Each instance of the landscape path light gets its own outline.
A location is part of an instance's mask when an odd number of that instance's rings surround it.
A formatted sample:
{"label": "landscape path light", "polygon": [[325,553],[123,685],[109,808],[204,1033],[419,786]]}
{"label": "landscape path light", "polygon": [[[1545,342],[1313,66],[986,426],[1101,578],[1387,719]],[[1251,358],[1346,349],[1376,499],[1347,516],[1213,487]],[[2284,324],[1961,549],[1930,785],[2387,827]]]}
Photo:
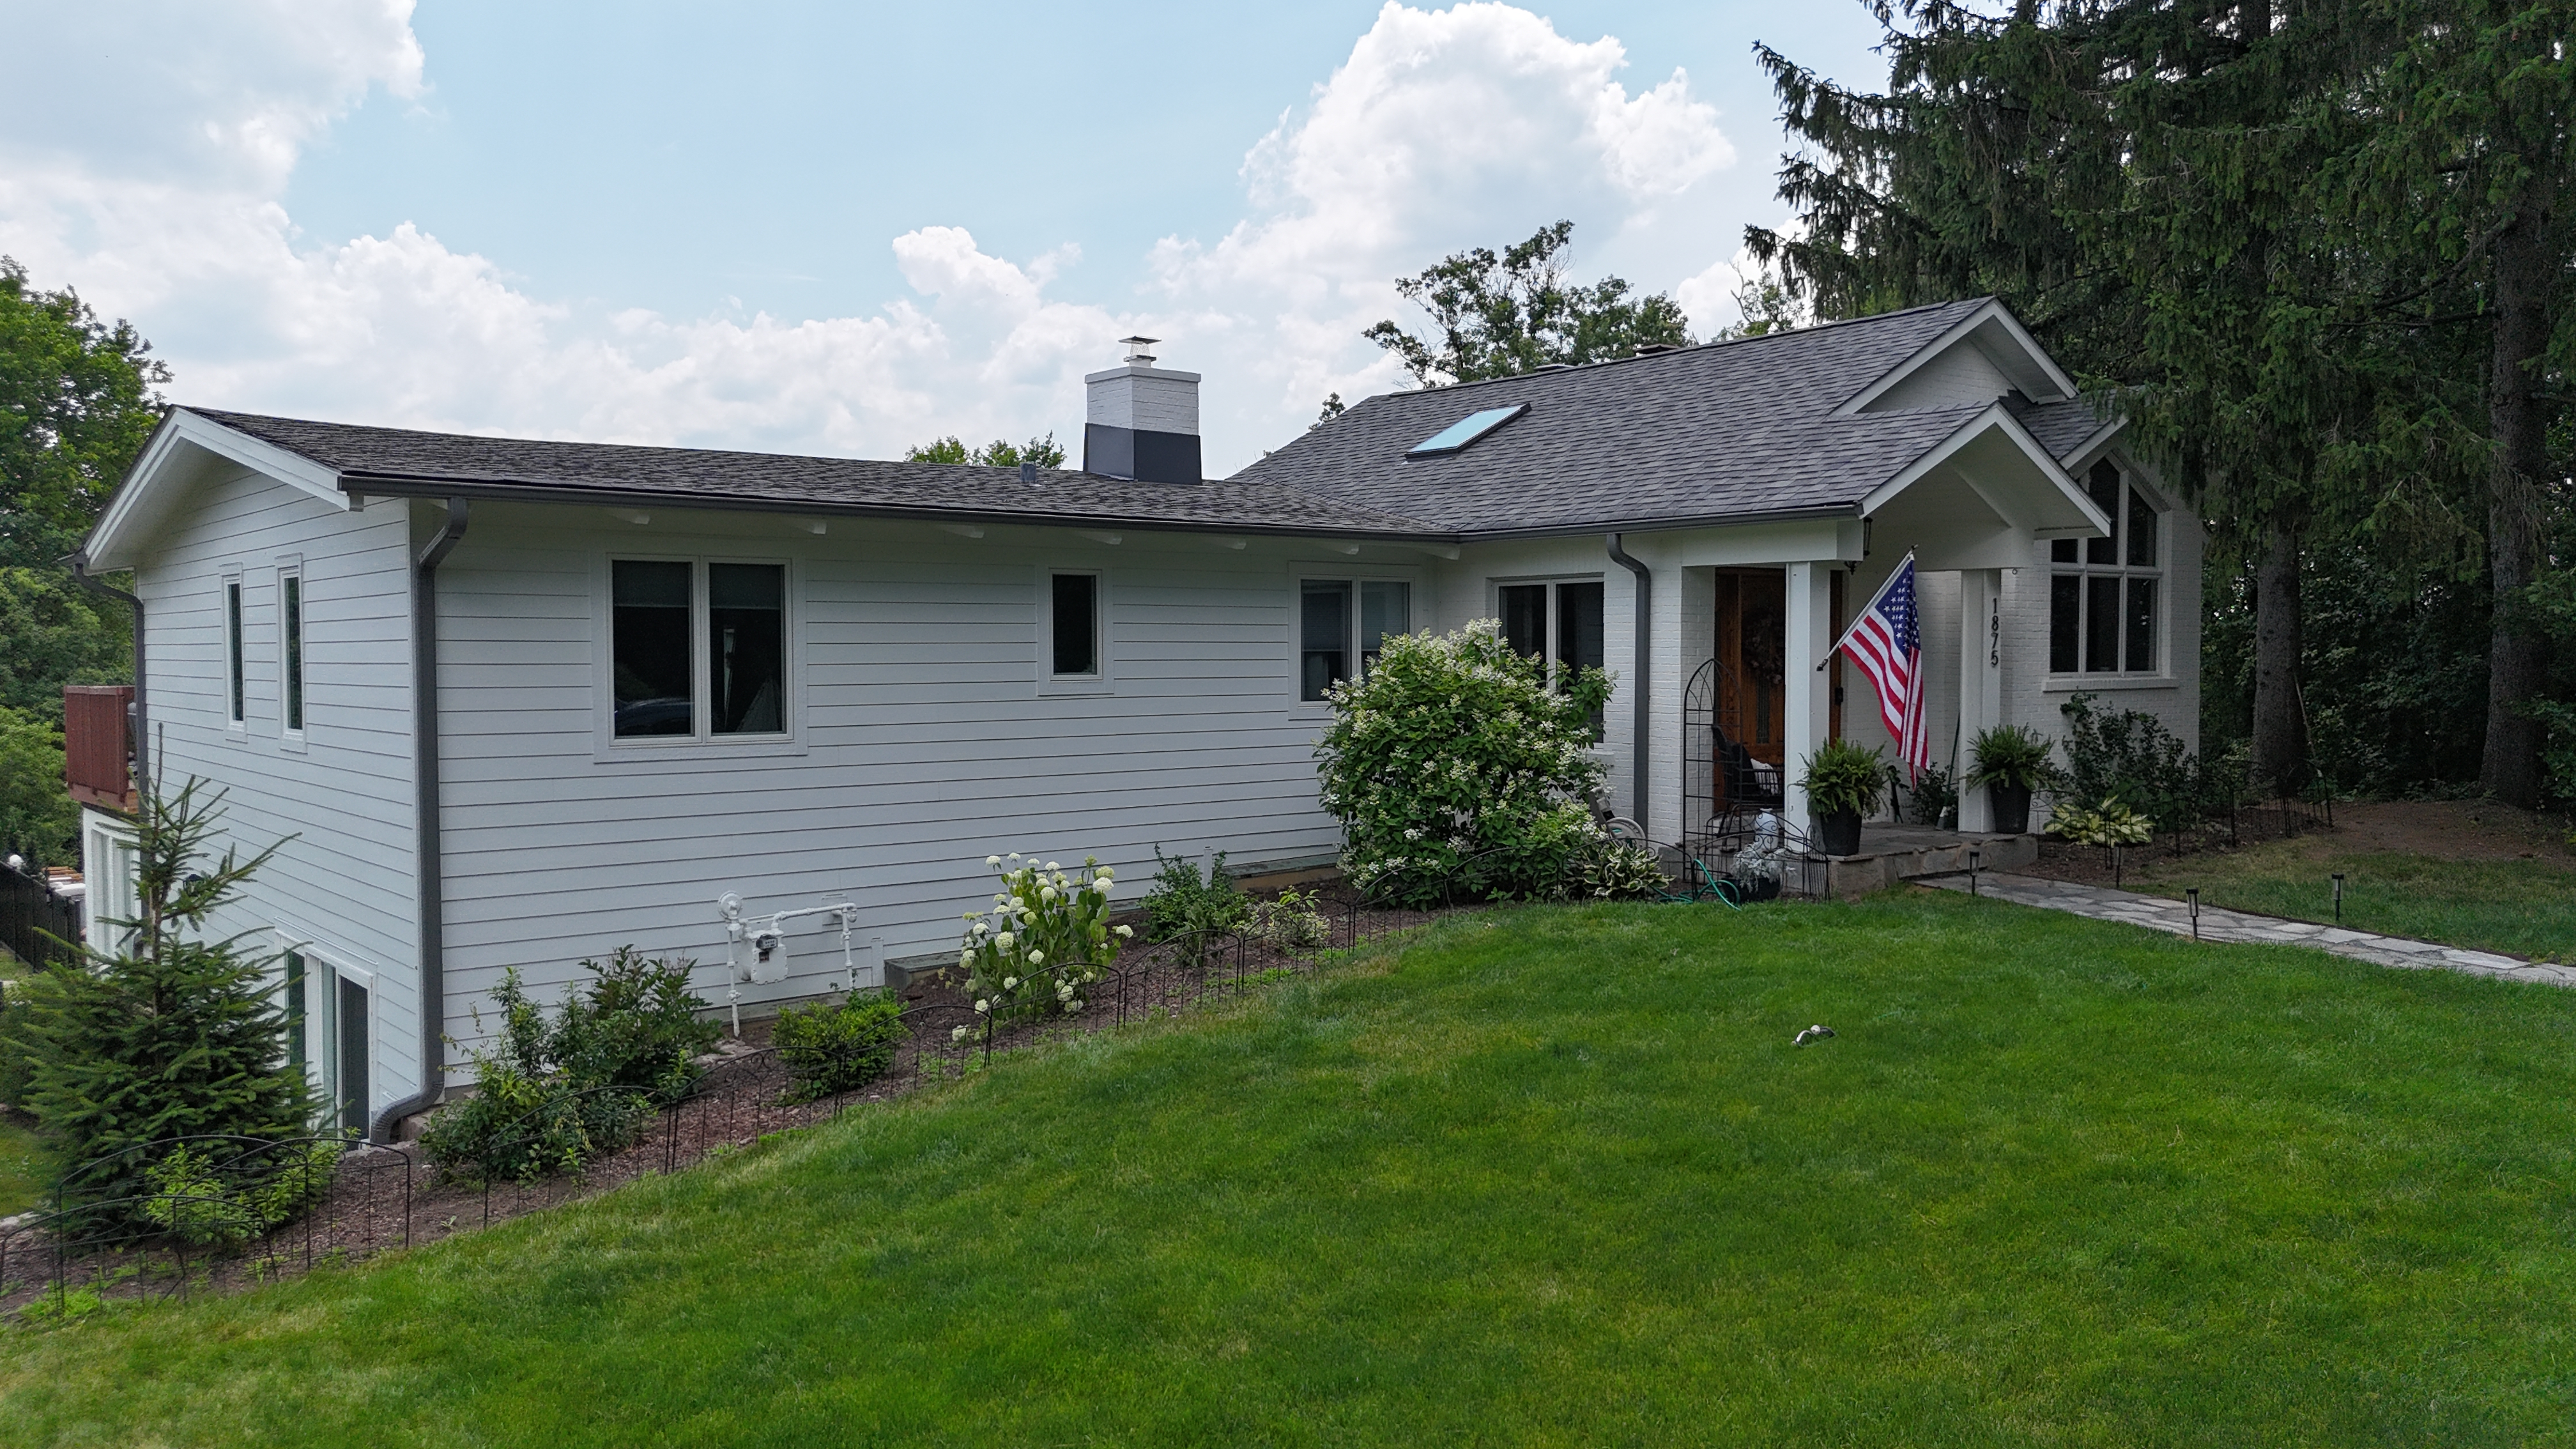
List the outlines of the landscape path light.
{"label": "landscape path light", "polygon": [[2345,872],[2333,872],[2331,876],[2333,887],[2333,911],[2335,923],[2340,924],[2345,882]]}

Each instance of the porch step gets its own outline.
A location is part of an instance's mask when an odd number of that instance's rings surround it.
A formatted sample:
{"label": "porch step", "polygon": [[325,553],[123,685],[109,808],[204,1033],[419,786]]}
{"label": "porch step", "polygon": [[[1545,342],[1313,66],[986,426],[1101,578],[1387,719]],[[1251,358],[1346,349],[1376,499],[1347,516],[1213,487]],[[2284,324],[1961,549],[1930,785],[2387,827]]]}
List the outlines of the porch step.
{"label": "porch step", "polygon": [[1864,825],[1859,853],[1827,857],[1833,896],[1849,897],[1892,888],[1916,877],[1968,871],[1972,849],[1978,854],[1977,867],[1980,871],[2011,870],[2037,862],[2039,838],[2036,834],[1970,834],[1918,826]]}

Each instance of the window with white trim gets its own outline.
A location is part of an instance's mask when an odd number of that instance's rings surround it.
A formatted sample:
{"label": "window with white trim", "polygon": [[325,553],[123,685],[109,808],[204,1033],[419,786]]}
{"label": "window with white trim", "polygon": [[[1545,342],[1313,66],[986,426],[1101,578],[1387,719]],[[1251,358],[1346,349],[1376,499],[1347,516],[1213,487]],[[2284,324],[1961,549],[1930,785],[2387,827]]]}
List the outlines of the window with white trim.
{"label": "window with white trim", "polygon": [[2154,673],[2159,669],[2159,624],[2166,548],[2162,515],[2143,492],[2107,459],[2092,467],[2086,482],[2091,498],[2114,523],[2110,536],[2087,540],[2056,540],[2051,545],[2049,667],[2051,674]]}
{"label": "window with white trim", "polygon": [[282,734],[290,740],[301,740],[305,731],[305,640],[304,581],[300,568],[281,568],[278,577],[280,640],[280,722]]}
{"label": "window with white trim", "polygon": [[1300,580],[1298,628],[1298,697],[1301,702],[1322,702],[1333,685],[1365,672],[1377,660],[1385,639],[1412,631],[1411,583],[1403,580],[1307,578]]}
{"label": "window with white trim", "polygon": [[1050,679],[1069,681],[1092,681],[1104,677],[1101,575],[1095,571],[1054,571],[1048,575],[1046,640]]}
{"label": "window with white trim", "polygon": [[1520,653],[1544,660],[1552,683],[1561,692],[1569,688],[1580,670],[1605,668],[1604,614],[1605,585],[1597,579],[1498,586],[1497,601],[1505,641]]}
{"label": "window with white trim", "polygon": [[227,705],[226,717],[229,729],[240,730],[246,728],[246,669],[242,579],[238,574],[225,576],[222,581]]}
{"label": "window with white trim", "polygon": [[786,735],[789,681],[785,564],[701,559],[618,558],[610,560],[610,617],[613,738],[620,739],[720,739]]}

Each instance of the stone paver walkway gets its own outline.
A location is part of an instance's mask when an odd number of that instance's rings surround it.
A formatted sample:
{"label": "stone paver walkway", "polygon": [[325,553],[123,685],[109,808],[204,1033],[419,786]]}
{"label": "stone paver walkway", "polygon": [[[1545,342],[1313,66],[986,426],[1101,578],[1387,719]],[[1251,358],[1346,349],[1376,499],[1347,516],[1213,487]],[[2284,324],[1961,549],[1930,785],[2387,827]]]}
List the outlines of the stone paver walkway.
{"label": "stone paver walkway", "polygon": [[[2227,910],[2203,904],[2200,910],[2198,936],[2204,941],[2307,946],[2378,965],[2412,969],[2441,969],[2576,988],[2576,966],[2533,962],[2498,953],[2462,949],[2429,942]],[[1980,872],[1976,882],[1978,893],[2026,905],[2125,923],[2184,936],[2194,934],[2188,902],[2107,888],[2001,872]],[[1966,893],[1971,885],[1965,872],[1917,878],[1918,885]]]}

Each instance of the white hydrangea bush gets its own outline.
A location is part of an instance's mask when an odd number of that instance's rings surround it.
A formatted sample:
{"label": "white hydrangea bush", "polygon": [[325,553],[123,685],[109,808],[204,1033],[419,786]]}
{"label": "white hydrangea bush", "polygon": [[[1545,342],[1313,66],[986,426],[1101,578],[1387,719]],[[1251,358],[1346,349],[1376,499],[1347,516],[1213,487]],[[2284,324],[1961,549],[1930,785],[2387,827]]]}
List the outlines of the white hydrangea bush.
{"label": "white hydrangea bush", "polygon": [[1610,840],[1589,803],[1602,784],[1603,766],[1593,751],[1592,721],[1612,692],[1609,675],[1589,668],[1553,691],[1541,661],[1513,651],[1496,620],[1479,620],[1451,634],[1420,633],[1388,639],[1364,678],[1336,685],[1329,696],[1336,718],[1318,745],[1323,806],[1343,821],[1343,873],[1363,893],[1397,904],[1428,905],[1452,894],[1550,899],[1573,895],[1633,896],[1653,893],[1644,882],[1661,879],[1651,854]]}
{"label": "white hydrangea bush", "polygon": [[977,1013],[1004,1019],[1085,1009],[1088,991],[1114,963],[1132,928],[1108,922],[1115,873],[1091,856],[1073,871],[1014,852],[985,860],[1000,878],[990,909],[968,913],[958,963]]}

